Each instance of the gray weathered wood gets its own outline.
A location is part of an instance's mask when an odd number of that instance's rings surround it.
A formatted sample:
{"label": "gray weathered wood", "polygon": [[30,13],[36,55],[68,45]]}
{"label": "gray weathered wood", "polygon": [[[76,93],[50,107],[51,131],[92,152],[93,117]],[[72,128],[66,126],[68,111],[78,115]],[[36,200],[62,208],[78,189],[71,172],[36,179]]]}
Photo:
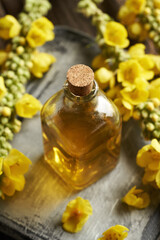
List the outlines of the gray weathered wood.
{"label": "gray weathered wood", "polygon": [[[135,160],[138,149],[144,145],[144,141],[140,136],[140,130],[136,124],[132,121],[124,125],[123,132],[123,137],[120,160],[116,168],[100,180],[83,191],[78,192],[74,192],[43,162],[43,149],[41,133],[40,117],[38,115],[32,119],[24,119],[21,132],[16,136],[13,142],[14,147],[20,150],[31,159],[33,163],[29,171],[26,176],[26,185],[23,192],[17,192],[12,198],[8,198],[4,201],[0,199],[0,230],[17,239],[26,239],[75,240],[96,240],[108,227],[118,224],[127,226],[130,230],[127,240],[155,240],[159,238],[160,222],[160,207],[158,207],[160,196],[158,191],[152,189],[152,203],[149,208],[142,210],[137,210],[127,206],[121,202],[121,199],[131,187],[135,185],[139,186],[141,181],[143,170],[136,165]],[[41,50],[56,55],[57,61],[51,68],[42,80],[36,80],[31,82],[28,87],[28,91],[40,99],[43,103],[58,90],[61,89],[64,82],[67,70],[72,65],[78,63],[90,64],[92,58],[98,53],[99,49],[92,39],[84,35],[66,28],[56,27],[56,39],[52,42],[46,44]],[[61,217],[68,201],[76,197],[80,196],[90,201],[94,211],[92,216],[91,216],[81,232],[75,234],[71,234],[64,231],[61,226]]]}

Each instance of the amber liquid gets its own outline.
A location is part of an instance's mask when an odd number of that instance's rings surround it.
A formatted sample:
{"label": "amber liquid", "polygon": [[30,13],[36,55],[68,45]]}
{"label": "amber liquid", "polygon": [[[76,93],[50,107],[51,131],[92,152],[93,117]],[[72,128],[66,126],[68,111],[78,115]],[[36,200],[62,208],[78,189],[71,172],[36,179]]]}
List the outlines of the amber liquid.
{"label": "amber liquid", "polygon": [[110,170],[114,168],[117,162],[120,150],[121,130],[121,122],[116,124],[112,122],[112,118],[96,111],[93,112],[93,105],[84,103],[79,106],[75,104],[72,108],[64,106],[55,114],[44,119],[42,114],[42,123],[44,147],[45,155],[45,159],[54,170],[68,183],[76,189],[81,189],[89,185],[97,180]]}

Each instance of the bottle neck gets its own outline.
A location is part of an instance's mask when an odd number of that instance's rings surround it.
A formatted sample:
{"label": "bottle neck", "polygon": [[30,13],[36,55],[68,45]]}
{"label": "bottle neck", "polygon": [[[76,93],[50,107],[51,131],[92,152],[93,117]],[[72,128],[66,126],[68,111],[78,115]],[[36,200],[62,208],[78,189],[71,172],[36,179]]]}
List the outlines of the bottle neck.
{"label": "bottle neck", "polygon": [[96,97],[97,94],[99,89],[98,85],[94,79],[93,84],[93,86],[91,91],[88,95],[84,96],[78,96],[73,94],[68,87],[68,82],[65,82],[64,86],[63,86],[65,97],[66,97],[70,100],[76,103],[76,102],[78,103],[82,103],[91,101],[92,99]]}

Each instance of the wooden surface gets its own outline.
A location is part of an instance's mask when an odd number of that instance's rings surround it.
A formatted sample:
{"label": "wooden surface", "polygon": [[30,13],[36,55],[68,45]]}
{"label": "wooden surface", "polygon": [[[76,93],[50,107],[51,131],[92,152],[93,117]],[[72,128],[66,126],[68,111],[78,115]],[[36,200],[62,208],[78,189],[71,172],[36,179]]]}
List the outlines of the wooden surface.
{"label": "wooden surface", "polygon": [[[140,184],[143,170],[138,167],[135,162],[136,154],[138,150],[144,143],[140,136],[139,127],[132,122],[125,124],[123,131],[123,137],[120,160],[116,168],[100,180],[83,191],[78,192],[74,192],[43,162],[43,150],[40,121],[39,115],[30,120],[24,119],[21,132],[16,136],[13,142],[14,147],[17,148],[25,154],[32,160],[33,164],[26,176],[26,185],[24,191],[15,194],[12,198],[8,198],[4,201],[0,199],[0,231],[8,234],[16,239],[33,239],[37,240],[41,239],[60,240],[97,240],[104,231],[112,225],[121,224],[127,226],[130,230],[127,240],[156,240],[160,239],[159,231],[160,229],[160,215],[158,206],[160,198],[159,192],[155,190],[151,191],[152,203],[150,207],[144,210],[136,210],[127,206],[121,202],[121,199],[132,186]],[[28,91],[38,98],[43,103],[58,90],[61,89],[64,82],[67,70],[72,65],[78,63],[90,64],[91,60],[98,52],[98,47],[89,37],[63,28],[56,28],[56,39],[52,42],[46,44],[41,50],[53,54],[57,57],[57,61],[46,75],[44,79],[32,82],[28,87]],[[61,226],[61,217],[68,201],[76,197],[80,196],[90,201],[93,208],[93,214],[88,221],[81,232],[74,234],[70,234],[64,231]]]}

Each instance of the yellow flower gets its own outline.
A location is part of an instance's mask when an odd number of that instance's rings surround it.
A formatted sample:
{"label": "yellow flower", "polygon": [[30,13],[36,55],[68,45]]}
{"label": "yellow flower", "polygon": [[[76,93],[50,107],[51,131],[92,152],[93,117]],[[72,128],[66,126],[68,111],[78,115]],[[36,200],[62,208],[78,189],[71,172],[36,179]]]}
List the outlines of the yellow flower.
{"label": "yellow flower", "polygon": [[77,232],[81,230],[83,226],[86,222],[87,221],[89,216],[92,215],[92,208],[89,201],[84,199],[80,197],[77,197],[77,198],[69,202],[63,214],[62,219],[63,226],[64,230],[65,230],[69,232]]}
{"label": "yellow flower", "polygon": [[104,37],[105,43],[111,46],[117,46],[121,48],[124,48],[128,46],[129,44],[129,40],[127,39],[128,33],[127,35],[127,31],[123,25],[117,22],[111,21],[106,24],[106,29],[104,33]]}
{"label": "yellow flower", "polygon": [[32,73],[35,77],[40,78],[42,77],[44,72],[48,71],[49,68],[51,64],[55,62],[56,61],[55,57],[49,54],[40,52],[40,53],[36,51],[36,52],[33,53],[31,58],[32,60],[33,65],[31,69],[30,69]]}
{"label": "yellow flower", "polygon": [[153,139],[149,145],[146,145],[139,150],[137,156],[137,164],[141,167],[148,167],[146,168],[152,171],[159,170],[160,168],[160,145],[157,139]]}
{"label": "yellow flower", "polygon": [[12,196],[15,192],[16,190],[18,191],[22,191],[24,187],[25,183],[25,179],[23,175],[27,172],[31,163],[31,162],[27,157],[17,150],[16,149],[12,149],[9,154],[3,161],[3,169],[4,173],[2,176],[0,188],[1,188],[2,192],[8,196]]}
{"label": "yellow flower", "polygon": [[137,60],[131,59],[125,62],[123,62],[119,64],[119,68],[117,74],[117,78],[118,82],[122,82],[122,85],[125,86],[129,86],[133,84],[134,84],[136,79],[141,77],[141,73],[142,69],[140,65]]}
{"label": "yellow flower", "polygon": [[129,48],[128,52],[131,57],[132,58],[136,58],[136,59],[144,55],[145,55],[145,45],[140,43],[139,43],[137,44],[136,44],[132,46]]}
{"label": "yellow flower", "polygon": [[54,35],[53,30],[54,26],[47,18],[43,17],[33,22],[29,31],[26,37],[26,39],[31,48],[35,48],[35,47],[43,45],[46,41],[49,41],[54,39]]}
{"label": "yellow flower", "polygon": [[129,231],[129,229],[124,226],[120,225],[117,225],[113,226],[103,233],[103,237],[102,237],[97,240],[121,240],[125,239],[128,235],[127,231]]}
{"label": "yellow flower", "polygon": [[145,192],[141,189],[136,189],[136,186],[134,186],[124,197],[122,200],[124,202],[128,205],[131,206],[141,209],[148,207],[150,203],[150,198],[148,194],[148,193]]}
{"label": "yellow flower", "polygon": [[8,196],[13,196],[16,190],[17,191],[22,191],[24,187],[25,183],[25,179],[23,175],[18,175],[20,176],[10,178],[3,176],[2,178],[1,189],[3,193],[4,194]]}
{"label": "yellow flower", "polygon": [[121,98],[116,98],[114,102],[118,108],[123,119],[123,121],[127,121],[131,118],[129,117],[132,117],[133,111],[133,106],[128,102]]}
{"label": "yellow flower", "polygon": [[95,76],[95,80],[97,81],[100,88],[103,89],[107,88],[109,85],[111,89],[112,88],[113,88],[115,84],[115,80],[114,73],[111,71],[103,67],[99,68],[97,71],[96,69]]}
{"label": "yellow flower", "polygon": [[131,11],[130,10],[127,6],[123,5],[120,7],[120,9],[118,13],[118,17],[122,24],[126,25],[130,25],[130,24],[134,23],[136,16],[136,14]]}
{"label": "yellow flower", "polygon": [[113,100],[116,98],[121,97],[120,90],[122,89],[120,85],[115,85],[114,87],[106,91],[108,92],[105,92],[105,95],[109,98]]}
{"label": "yellow flower", "polygon": [[6,60],[8,55],[6,51],[2,50],[0,50],[0,65],[4,64],[4,63]]}
{"label": "yellow flower", "polygon": [[21,117],[28,118],[32,118],[37,112],[41,110],[42,106],[42,105],[39,100],[38,100],[31,95],[26,93],[27,94],[24,94],[22,98],[16,102],[15,106],[17,115],[19,115]]}
{"label": "yellow flower", "polygon": [[21,29],[21,25],[18,22],[14,17],[10,15],[6,15],[6,16],[0,19],[0,37],[4,39],[7,39],[12,38],[18,35],[19,35]]}
{"label": "yellow flower", "polygon": [[[145,167],[145,172],[143,177],[142,180],[143,184],[149,184],[157,188],[160,188],[160,187],[157,176],[160,174],[158,174],[160,170],[153,171],[146,168]],[[156,184],[156,180],[157,178],[157,182]]]}
{"label": "yellow flower", "polygon": [[145,169],[145,173],[142,180],[143,184],[149,184],[157,188],[160,188],[160,143],[156,140],[158,139],[153,139],[149,145],[146,145],[139,150],[137,156],[137,163],[140,167],[144,167]]}
{"label": "yellow flower", "polygon": [[126,6],[133,12],[137,14],[142,12],[144,9],[146,4],[146,0],[127,0],[126,2]]}
{"label": "yellow flower", "polygon": [[46,36],[46,41],[50,41],[54,39],[55,36],[53,31],[54,27],[53,23],[50,21],[45,17],[42,17],[36,20],[32,23],[32,27],[36,27],[42,30]]}
{"label": "yellow flower", "polygon": [[144,55],[139,57],[138,61],[143,68],[147,70],[149,70],[153,68],[154,66],[155,65],[153,60],[150,55],[146,54]]}
{"label": "yellow flower", "polygon": [[109,67],[107,63],[105,61],[106,59],[100,54],[95,57],[94,58],[92,62],[92,67],[93,69],[97,69],[103,67],[107,68],[108,70]]}
{"label": "yellow flower", "polygon": [[158,78],[154,80],[150,83],[149,88],[149,97],[152,98],[156,98],[160,99],[160,78]]}
{"label": "yellow flower", "polygon": [[122,82],[123,87],[124,86],[128,86],[137,85],[138,82],[143,83],[141,82],[145,83],[145,86],[149,85],[148,84],[146,80],[148,80],[152,79],[154,75],[153,71],[148,71],[143,68],[142,67],[139,63],[138,60],[134,59],[130,59],[129,61],[123,62],[119,64],[119,68],[117,72],[117,78],[118,82]]}
{"label": "yellow flower", "polygon": [[0,76],[0,100],[3,98],[7,91],[5,85],[4,86],[4,81],[3,77]]}
{"label": "yellow flower", "polygon": [[131,87],[127,87],[122,90],[121,89],[121,94],[124,100],[125,100],[131,104],[134,105],[136,105],[142,102],[145,102],[147,99],[149,94],[147,89],[142,88],[135,86],[134,88],[134,85],[131,89]]}

